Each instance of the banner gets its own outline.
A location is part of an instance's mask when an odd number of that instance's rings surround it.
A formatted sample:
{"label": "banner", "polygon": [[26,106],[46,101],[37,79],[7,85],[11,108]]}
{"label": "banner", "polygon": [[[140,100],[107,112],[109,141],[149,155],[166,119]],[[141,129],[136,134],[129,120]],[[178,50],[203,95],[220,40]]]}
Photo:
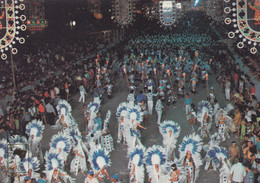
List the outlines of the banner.
{"label": "banner", "polygon": [[122,26],[126,26],[132,23],[133,19],[133,12],[134,8],[133,4],[133,0],[115,0],[114,3],[114,19],[118,24]]}
{"label": "banner", "polygon": [[26,20],[26,16],[24,15],[18,15],[19,11],[17,10],[24,10],[26,5],[22,4],[18,4],[18,2],[14,0],[3,0],[1,1],[0,10],[1,10],[0,15],[1,13],[0,20],[0,42],[1,58],[2,60],[6,60],[7,56],[6,52],[10,49],[12,52],[12,54],[17,54],[18,51],[14,46],[17,40],[18,42],[22,44],[26,41],[23,37],[18,37],[19,31],[20,30],[25,31],[26,29],[26,25],[22,23]]}
{"label": "banner", "polygon": [[176,7],[175,0],[171,0],[173,1],[160,1],[159,4],[159,13],[160,23],[165,26],[169,26],[173,25],[174,22],[175,24],[176,18]]}
{"label": "banner", "polygon": [[260,0],[249,1],[247,0],[232,0],[234,1],[227,0],[223,0],[227,3],[227,7],[225,7],[224,12],[228,14],[230,16],[229,17],[225,19],[225,23],[228,24],[233,24],[233,27],[237,30],[231,31],[227,34],[229,38],[233,38],[238,34],[239,39],[240,37],[240,42],[236,43],[238,48],[243,48],[246,42],[249,45],[251,54],[255,54],[257,51],[256,45],[260,45]]}

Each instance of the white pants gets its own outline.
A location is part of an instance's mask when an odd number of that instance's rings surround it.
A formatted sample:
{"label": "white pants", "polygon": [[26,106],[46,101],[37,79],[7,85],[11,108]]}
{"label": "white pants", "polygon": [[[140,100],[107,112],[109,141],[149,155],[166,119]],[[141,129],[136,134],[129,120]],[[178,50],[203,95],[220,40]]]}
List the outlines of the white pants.
{"label": "white pants", "polygon": [[186,116],[187,115],[190,113],[191,109],[191,105],[185,105]]}
{"label": "white pants", "polygon": [[162,113],[162,111],[157,111],[158,118],[157,123],[158,124],[160,124]]}
{"label": "white pants", "polygon": [[150,115],[152,115],[153,109],[153,101],[149,101],[147,102],[148,106],[148,110]]}
{"label": "white pants", "polygon": [[80,90],[80,95],[79,102],[83,101],[82,102],[83,104],[85,101],[85,92],[81,92]]}
{"label": "white pants", "polygon": [[230,100],[230,89],[228,88],[229,89],[225,89],[225,96],[227,100]]}

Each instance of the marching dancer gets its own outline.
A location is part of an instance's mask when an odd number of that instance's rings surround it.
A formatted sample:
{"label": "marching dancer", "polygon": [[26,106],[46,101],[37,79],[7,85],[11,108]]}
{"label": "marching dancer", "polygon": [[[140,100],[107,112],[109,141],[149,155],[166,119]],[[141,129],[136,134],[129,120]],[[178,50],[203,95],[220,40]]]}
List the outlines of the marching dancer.
{"label": "marching dancer", "polygon": [[102,182],[103,182],[105,178],[106,175],[108,181],[109,179],[109,175],[106,168],[111,165],[111,161],[108,153],[103,150],[102,150],[101,146],[97,146],[96,148],[90,150],[89,156],[88,159],[89,163],[90,161],[91,166],[94,171],[94,177],[97,177],[101,183]]}
{"label": "marching dancer", "polygon": [[151,92],[153,91],[148,89],[148,93],[146,93],[147,101],[149,115],[152,115],[153,109],[153,104],[154,106],[153,101],[153,97],[158,95],[158,93],[154,94]]}
{"label": "marching dancer", "polygon": [[158,118],[157,119],[157,124],[160,124],[162,114],[162,110],[164,107],[161,100],[161,97],[159,97],[156,103],[155,110],[156,108]]}
{"label": "marching dancer", "polygon": [[123,102],[122,104],[121,102],[117,108],[117,110],[116,114],[119,125],[118,123],[118,138],[117,143],[121,143],[119,142],[123,141],[123,143],[126,143],[125,138],[126,132],[125,134],[127,119],[127,117],[128,103]]}
{"label": "marching dancer", "polygon": [[74,183],[75,182],[73,178],[67,174],[64,170],[64,163],[59,157],[58,158],[59,154],[54,152],[49,152],[47,151],[45,155],[45,168],[46,178],[46,182],[50,183],[54,183],[61,182],[62,180],[66,182],[69,181],[70,183]]}
{"label": "marching dancer", "polygon": [[31,147],[30,150],[31,148],[32,157],[37,157],[40,161],[40,163],[43,163],[43,153],[41,147],[41,141],[43,132],[45,128],[45,127],[42,122],[42,121],[37,120],[33,120],[33,121],[27,124],[26,127],[26,133],[29,137],[28,141]]}
{"label": "marching dancer", "polygon": [[72,160],[70,164],[70,170],[74,175],[78,175],[81,169],[81,172],[87,171],[87,166],[85,153],[88,153],[88,149],[87,148],[83,142],[82,137],[78,129],[76,128],[71,128],[73,129],[69,129],[64,133],[66,134],[70,137],[73,150],[74,154],[74,158]]}
{"label": "marching dancer", "polygon": [[70,137],[68,137],[66,133],[58,132],[58,134],[53,135],[51,139],[50,146],[50,150],[48,151],[52,152],[57,153],[58,157],[62,162],[66,164],[67,158],[69,153],[71,149],[71,144]]}
{"label": "marching dancer", "polygon": [[184,137],[183,141],[179,148],[180,160],[180,161],[183,167],[184,166],[186,171],[188,171],[187,178],[187,183],[195,183],[197,178],[198,178],[199,167],[202,165],[202,162],[200,154],[202,147],[202,140],[199,135],[191,134],[191,135]]}
{"label": "marching dancer", "polygon": [[197,121],[201,123],[200,129],[202,138],[203,137],[205,137],[205,134],[209,139],[209,130],[211,126],[213,111],[213,110],[210,103],[207,101],[202,101],[200,102],[199,102],[198,106]]}
{"label": "marching dancer", "polygon": [[165,150],[163,147],[156,145],[152,145],[154,146],[150,147],[146,150],[145,157],[146,167],[148,174],[148,181],[152,183],[160,183],[164,182],[165,183],[169,182],[168,176],[164,175],[166,160]]}
{"label": "marching dancer", "polygon": [[130,183],[143,183],[144,181],[144,161],[143,157],[144,158],[145,149],[142,145],[138,145],[130,152],[129,156],[130,158],[129,162],[131,169],[130,176],[129,174],[130,179]]}
{"label": "marching dancer", "polygon": [[161,133],[163,137],[163,143],[166,150],[166,155],[167,159],[171,159],[173,158],[172,154],[173,155],[174,150],[176,147],[176,145],[177,139],[180,133],[180,125],[173,121],[165,121],[161,123],[159,128]]}

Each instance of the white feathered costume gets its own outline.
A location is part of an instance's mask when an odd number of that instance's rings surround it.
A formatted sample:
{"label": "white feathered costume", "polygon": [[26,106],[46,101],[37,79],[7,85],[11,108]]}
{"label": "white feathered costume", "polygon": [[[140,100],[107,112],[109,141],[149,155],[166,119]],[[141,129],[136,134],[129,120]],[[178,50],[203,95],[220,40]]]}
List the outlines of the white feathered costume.
{"label": "white feathered costume", "polygon": [[[179,152],[180,156],[179,162],[184,166],[190,176],[190,182],[188,183],[195,183],[196,180],[198,176],[199,168],[202,164],[200,153],[202,149],[202,140],[200,136],[193,133],[193,134],[186,136],[183,138],[182,143],[179,148]],[[190,160],[186,159],[188,152],[191,154],[191,158]]]}
{"label": "white feathered costume", "polygon": [[180,133],[180,128],[179,124],[171,120],[167,120],[169,121],[163,121],[160,125],[159,129],[161,134],[163,137],[163,144],[166,149],[166,154],[167,158],[170,158],[172,155],[173,150],[177,147],[176,146],[177,139]]}

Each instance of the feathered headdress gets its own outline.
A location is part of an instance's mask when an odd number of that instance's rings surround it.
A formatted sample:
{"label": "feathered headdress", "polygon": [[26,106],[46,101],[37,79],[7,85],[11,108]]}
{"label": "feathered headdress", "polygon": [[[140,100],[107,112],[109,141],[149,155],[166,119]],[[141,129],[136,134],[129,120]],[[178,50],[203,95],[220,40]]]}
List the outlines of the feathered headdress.
{"label": "feathered headdress", "polygon": [[156,164],[161,165],[165,164],[166,160],[165,150],[162,146],[154,145],[153,146],[148,148],[145,154],[145,161],[147,166],[154,166]]}
{"label": "feathered headdress", "polygon": [[87,112],[89,113],[90,112],[97,113],[99,110],[100,104],[95,102],[90,102],[87,107]]}
{"label": "feathered headdress", "polygon": [[106,117],[104,121],[103,132],[103,133],[107,130],[109,122],[111,116],[111,112],[109,109],[106,114]]}
{"label": "feathered headdress", "polygon": [[128,107],[128,103],[124,102],[122,102],[122,104],[121,102],[117,108],[116,116],[119,122],[121,121],[121,118],[122,116],[125,117],[127,116]]}
{"label": "feathered headdress", "polygon": [[189,151],[190,151],[192,155],[200,155],[200,153],[202,149],[202,140],[200,136],[199,135],[191,134],[192,135],[185,136],[183,139],[181,144],[179,148],[179,153],[181,156],[185,156],[188,150]]}
{"label": "feathered headdress", "polygon": [[169,121],[163,121],[160,125],[160,132],[162,135],[167,134],[170,132],[168,131],[172,131],[172,135],[173,135],[177,138],[179,136],[180,132],[180,128],[179,124],[171,120],[167,120]]}
{"label": "feathered headdress", "polygon": [[211,102],[205,101],[200,101],[202,102],[199,102],[198,107],[197,120],[200,122],[204,121],[203,120],[203,116],[204,118],[205,112],[212,120],[213,110],[213,109],[210,103]]}
{"label": "feathered headdress", "polygon": [[89,161],[91,165],[93,170],[95,171],[99,171],[101,169],[105,166],[105,167],[110,166],[111,162],[109,154],[102,149],[101,146],[97,146],[99,147],[96,147],[96,149],[90,151],[89,156]]}
{"label": "feathered headdress", "polygon": [[10,143],[14,144],[13,145],[13,150],[17,149],[26,150],[26,145],[24,145],[28,143],[26,137],[18,135],[14,135],[10,137]]}
{"label": "feathered headdress", "polygon": [[141,166],[143,165],[144,160],[145,148],[139,145],[137,145],[129,155],[130,159],[135,165],[140,167]]}
{"label": "feathered headdress", "polygon": [[65,165],[61,162],[63,161],[58,158],[58,154],[54,152],[50,152],[46,151],[45,158],[46,163],[45,166],[46,171],[51,171],[55,169],[56,168],[60,169],[59,170],[63,169],[63,165]]}
{"label": "feathered headdress", "polygon": [[26,173],[31,169],[31,170],[35,172],[36,171],[38,171],[40,167],[39,167],[40,165],[39,160],[35,157],[31,158],[24,158],[20,164],[19,167],[21,172]]}
{"label": "feathered headdress", "polygon": [[66,115],[71,115],[71,110],[72,112],[71,105],[65,100],[60,100],[56,108],[59,115],[63,115],[68,116]]}
{"label": "feathered headdress", "polygon": [[228,159],[229,157],[228,153],[226,149],[227,148],[216,146],[212,148],[207,152],[207,156],[214,161],[215,164],[219,165],[220,161],[220,159],[225,160],[223,159]]}
{"label": "feathered headdress", "polygon": [[61,177],[66,183],[68,179],[71,183],[75,182],[74,181],[74,179],[65,172],[63,171],[64,165],[63,161],[58,158],[59,155],[57,153],[53,152],[48,152],[48,150],[45,154],[45,162],[46,160],[45,168],[46,178],[47,182],[51,182],[53,174],[54,169],[57,168],[59,172],[60,172],[65,175]]}
{"label": "feathered headdress", "polygon": [[45,128],[45,127],[42,122],[43,121],[37,120],[36,119],[26,125],[26,131],[25,131],[28,136],[34,135],[35,138],[40,138],[41,140],[43,132]]}
{"label": "feathered headdress", "polygon": [[50,144],[50,151],[52,151],[57,152],[59,148],[60,149],[64,152],[69,153],[71,149],[71,146],[70,137],[69,137],[64,133],[59,132],[59,133],[52,136]]}
{"label": "feathered headdress", "polygon": [[131,121],[129,122],[132,122],[133,119],[136,123],[141,123],[143,119],[143,112],[141,112],[141,107],[139,105],[136,105],[129,107],[128,110],[127,118]]}

